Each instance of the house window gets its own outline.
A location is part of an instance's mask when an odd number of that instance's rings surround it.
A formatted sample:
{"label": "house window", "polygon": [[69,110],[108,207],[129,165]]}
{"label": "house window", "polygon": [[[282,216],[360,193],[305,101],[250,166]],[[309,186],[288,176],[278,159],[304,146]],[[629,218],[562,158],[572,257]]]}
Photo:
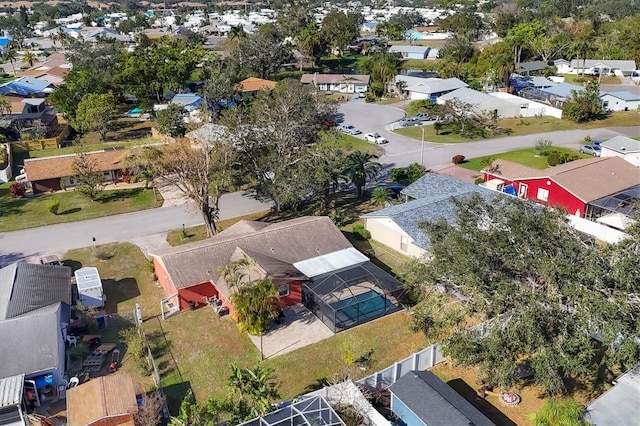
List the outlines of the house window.
{"label": "house window", "polygon": [[289,295],[289,286],[290,285],[286,284],[278,287],[279,295],[279,297],[284,297]]}
{"label": "house window", "polygon": [[403,251],[407,251],[408,249],[408,237],[406,236],[401,236],[401,238],[400,249]]}
{"label": "house window", "polygon": [[549,190],[543,188],[539,188],[537,194],[537,199],[543,201],[548,201],[549,194]]}

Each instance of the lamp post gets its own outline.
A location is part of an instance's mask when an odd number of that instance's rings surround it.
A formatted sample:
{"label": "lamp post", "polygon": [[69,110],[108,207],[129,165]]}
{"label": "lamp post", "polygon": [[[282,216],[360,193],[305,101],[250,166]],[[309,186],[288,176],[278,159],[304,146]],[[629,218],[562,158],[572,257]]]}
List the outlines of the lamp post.
{"label": "lamp post", "polygon": [[421,141],[421,150],[420,161],[420,165],[423,166],[424,150],[424,135],[425,129],[423,124],[421,127],[422,134]]}

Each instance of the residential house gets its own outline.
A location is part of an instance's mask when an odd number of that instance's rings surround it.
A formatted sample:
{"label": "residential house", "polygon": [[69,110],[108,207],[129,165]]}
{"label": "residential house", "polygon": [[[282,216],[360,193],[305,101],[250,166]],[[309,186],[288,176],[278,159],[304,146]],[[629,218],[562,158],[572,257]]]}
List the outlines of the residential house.
{"label": "residential house", "polygon": [[95,44],[103,40],[115,41],[122,43],[132,43],[133,41],[130,35],[126,34],[120,34],[113,31],[107,28],[101,27],[87,27],[81,31],[80,34],[84,42],[88,43]]}
{"label": "residential house", "polygon": [[548,65],[543,61],[538,60],[536,61],[532,61],[522,62],[519,64],[519,68],[518,73],[528,76],[534,74],[540,74]]}
{"label": "residential house", "polygon": [[550,105],[530,99],[513,95],[506,92],[491,92],[489,95],[514,104],[520,108],[520,116],[524,117],[551,116],[560,119],[563,113],[562,109],[556,108]]}
{"label": "residential house", "polygon": [[310,84],[314,86],[319,90],[325,92],[352,93],[365,93],[368,89],[370,79],[370,75],[359,75],[355,74],[351,75],[345,74],[303,74],[300,80],[302,84]]}
{"label": "residential house", "polygon": [[542,101],[556,107],[561,108],[563,104],[573,96],[573,92],[580,92],[585,90],[584,86],[576,85],[564,82],[549,87],[538,90],[531,96],[525,92],[527,89],[519,91],[523,97],[529,98],[531,97]]}
{"label": "residential house", "polygon": [[537,76],[532,76],[516,74],[511,74],[509,81],[510,86],[514,88],[517,92],[525,88],[530,88],[543,89],[551,87],[557,84],[545,77]]}
{"label": "residential house", "polygon": [[[25,159],[24,164],[24,168],[27,180],[35,193],[45,192],[71,188],[77,185],[77,181],[73,177],[74,173],[73,168],[73,164],[76,158],[77,154],[67,154],[58,156],[41,158]],[[86,153],[87,158],[93,163],[96,171],[102,173],[105,183],[116,183],[122,180],[127,173],[124,165],[122,161],[126,153],[126,150],[102,150]]]}
{"label": "residential house", "polygon": [[600,200],[610,197],[618,193],[640,185],[640,175],[638,169],[620,157],[611,157],[575,160],[567,163],[542,170],[533,168],[505,160],[497,160],[489,167],[482,170],[485,185],[495,189],[501,186],[512,186],[515,193],[518,197],[528,199],[547,206],[564,208],[569,214],[581,217],[592,217],[600,204]]}
{"label": "residential house", "polygon": [[365,227],[371,234],[371,238],[402,254],[415,258],[420,258],[430,251],[431,245],[428,235],[419,225],[423,222],[435,222],[442,219],[453,223],[457,217],[457,210],[451,198],[464,198],[476,194],[491,200],[496,194],[489,190],[451,177],[434,173],[427,174],[402,190],[402,193],[409,201],[366,214],[362,216]]}
{"label": "residential house", "polygon": [[238,83],[236,87],[243,95],[255,95],[258,91],[263,90],[267,90],[269,91],[275,88],[277,83],[274,81],[252,77],[250,77]]}
{"label": "residential house", "polygon": [[169,104],[172,104],[182,106],[186,111],[190,112],[197,109],[200,104],[202,103],[203,99],[199,95],[190,93],[186,93],[182,94],[178,94],[174,95]]}
{"label": "residential house", "polygon": [[586,59],[574,59],[570,61],[562,59],[553,61],[557,69],[559,74],[577,74],[600,75],[614,74],[620,76],[631,76],[637,69],[635,61],[631,60],[608,60]]}
{"label": "residential house", "polygon": [[425,78],[401,75],[397,75],[394,81],[396,85],[400,80],[405,82],[404,92],[408,93],[410,100],[431,99],[434,103],[438,97],[463,87],[468,87],[468,85],[462,81],[456,78],[441,79],[439,78]]}
{"label": "residential house", "polygon": [[473,106],[477,111],[489,114],[494,118],[511,118],[521,116],[521,107],[513,103],[467,87],[463,87],[442,95],[437,98],[437,103],[443,105],[455,99]]}
{"label": "residential house", "polygon": [[66,397],[68,426],[134,426],[134,416],[138,411],[135,388],[131,377],[125,374],[115,374],[96,378],[78,386],[68,389]]}
{"label": "residential house", "polygon": [[22,97],[46,97],[47,94],[53,92],[53,87],[51,83],[43,79],[32,77],[20,77],[12,81],[0,85],[0,95],[6,96],[11,95]]}
{"label": "residential house", "polygon": [[29,139],[36,139],[50,136],[56,133],[60,127],[57,116],[53,108],[46,105],[46,98],[22,98],[14,96],[4,96],[11,106],[10,113],[0,118],[0,123],[3,128],[10,130],[8,137],[16,139],[20,139],[28,136]]}
{"label": "residential house", "polygon": [[431,48],[424,46],[417,46],[397,45],[393,45],[389,47],[389,53],[399,53],[403,59],[426,59]]}
{"label": "residential house", "polygon": [[54,53],[48,57],[45,61],[36,64],[26,70],[17,72],[19,76],[32,77],[49,82],[51,85],[56,86],[60,85],[66,75],[71,69],[71,63],[67,61],[66,57],[62,54],[58,53]]}
{"label": "residential house", "polygon": [[[186,309],[215,296],[233,317],[237,317],[231,298],[235,286],[259,279],[271,279],[279,290],[279,304],[281,308],[302,303],[319,317],[334,333],[399,309],[398,299],[402,294],[402,286],[392,277],[371,263],[368,258],[353,248],[347,239],[328,217],[302,217],[272,224],[261,222],[242,221],[206,240],[150,253],[153,258],[158,281],[168,297],[177,297],[180,309]],[[240,269],[241,282],[232,284],[222,270],[234,261],[251,260]],[[363,296],[369,301],[369,311],[357,310]],[[342,300],[355,290],[360,299]],[[370,299],[376,299],[374,304]]]}
{"label": "residential house", "polygon": [[401,420],[403,424],[414,426],[430,426],[434,425],[465,426],[471,425],[480,426],[494,426],[495,424],[451,387],[445,383],[430,371],[412,371],[399,378],[389,389],[391,396],[391,409]]}
{"label": "residential house", "polygon": [[640,167],[640,141],[621,135],[615,137],[600,143],[601,149],[601,158],[612,157],[620,157],[631,164],[637,167]]}
{"label": "residential house", "polygon": [[640,387],[640,367],[635,367],[613,381],[613,386],[601,395],[586,407],[584,418],[589,424],[598,425],[630,425],[637,424],[640,417]]}
{"label": "residential house", "polygon": [[619,91],[614,92],[602,92],[600,97],[603,103],[602,105],[604,110],[611,111],[632,111],[640,109],[640,95],[632,93],[628,91]]}

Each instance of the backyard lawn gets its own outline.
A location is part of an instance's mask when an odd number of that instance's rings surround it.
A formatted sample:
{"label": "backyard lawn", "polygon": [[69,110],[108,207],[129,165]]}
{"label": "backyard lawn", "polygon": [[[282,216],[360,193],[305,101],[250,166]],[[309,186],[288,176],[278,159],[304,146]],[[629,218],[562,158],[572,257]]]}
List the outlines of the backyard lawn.
{"label": "backyard lawn", "polygon": [[[615,112],[603,119],[595,120],[585,123],[576,123],[566,120],[557,119],[552,117],[541,117],[502,119],[495,122],[498,127],[512,130],[512,134],[497,137],[526,135],[547,132],[567,130],[601,128],[606,127],[629,126],[638,125],[640,122],[640,111],[622,111]],[[396,133],[419,140],[421,140],[422,134],[422,128],[424,128],[424,140],[437,143],[462,143],[482,139],[480,138],[464,138],[456,134],[448,133],[445,128],[438,136],[434,129],[430,124],[425,126],[415,126],[402,128],[395,130]]]}
{"label": "backyard lawn", "polygon": [[[484,163],[487,158],[501,159],[511,161],[539,169],[545,169],[549,167],[546,156],[536,156],[535,148],[527,148],[518,150],[501,153],[489,156],[480,157],[469,159],[458,166],[471,170],[479,171],[485,167]],[[572,149],[560,147],[553,147],[552,149],[561,153],[574,154],[578,155],[582,158],[593,158],[589,155],[582,154]]]}
{"label": "backyard lawn", "polygon": [[[44,194],[31,198],[13,198],[9,191],[10,183],[0,184],[0,232],[31,228],[59,223],[76,221],[160,207],[163,201],[162,196],[155,191],[150,189],[135,188],[116,190],[104,190],[94,202],[79,192],[73,191],[61,191],[50,194]],[[55,200],[60,202],[59,214],[55,215],[48,212],[46,207],[49,202]]]}

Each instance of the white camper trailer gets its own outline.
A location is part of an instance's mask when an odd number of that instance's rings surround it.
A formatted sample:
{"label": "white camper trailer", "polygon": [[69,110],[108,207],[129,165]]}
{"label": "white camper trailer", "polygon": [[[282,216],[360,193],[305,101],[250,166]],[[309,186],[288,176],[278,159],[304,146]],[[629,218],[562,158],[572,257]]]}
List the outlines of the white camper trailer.
{"label": "white camper trailer", "polygon": [[102,283],[97,268],[93,267],[85,267],[75,271],[75,276],[79,297],[79,302],[84,306],[88,308],[96,308],[103,307],[106,298],[104,294]]}

